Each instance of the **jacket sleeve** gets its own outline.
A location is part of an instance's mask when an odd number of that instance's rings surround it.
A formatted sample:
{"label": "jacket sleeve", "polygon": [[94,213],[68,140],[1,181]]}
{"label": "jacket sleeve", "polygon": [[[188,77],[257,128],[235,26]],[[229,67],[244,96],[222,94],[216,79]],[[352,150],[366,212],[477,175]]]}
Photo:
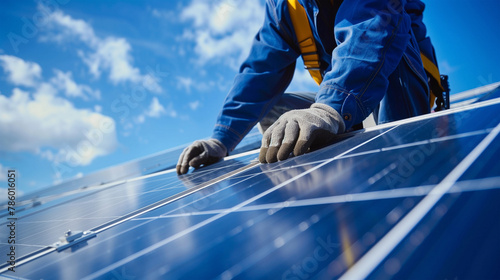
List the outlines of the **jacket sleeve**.
{"label": "jacket sleeve", "polygon": [[341,114],[347,129],[358,123],[362,122],[378,105],[385,94],[388,87],[388,77],[397,67],[410,40],[411,19],[404,9],[407,0],[344,0],[336,14],[334,32],[337,45],[332,54],[331,70],[326,73],[315,102],[323,103],[331,106]]}
{"label": "jacket sleeve", "polygon": [[266,4],[266,12],[264,24],[254,39],[249,56],[242,65],[225,100],[223,107],[218,117],[212,136],[222,142],[230,152],[248,132],[270,109],[277,102],[278,98],[285,90],[291,81],[299,53],[289,45],[290,28],[285,26],[279,20],[285,10],[281,2],[279,7],[273,0],[268,0]]}
{"label": "jacket sleeve", "polygon": [[423,12],[425,8],[425,4],[418,0],[407,0],[407,5],[406,3],[405,9],[411,18],[411,27],[416,39],[421,53],[425,55],[428,58],[437,66],[437,62],[435,53],[434,48],[429,37],[427,35],[427,30],[425,25],[423,22]]}

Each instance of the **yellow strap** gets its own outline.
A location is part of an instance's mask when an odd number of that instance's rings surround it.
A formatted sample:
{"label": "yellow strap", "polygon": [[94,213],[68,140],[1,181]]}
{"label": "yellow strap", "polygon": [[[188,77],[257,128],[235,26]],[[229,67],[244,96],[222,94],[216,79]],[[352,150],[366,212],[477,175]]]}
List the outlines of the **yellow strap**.
{"label": "yellow strap", "polygon": [[[425,71],[429,73],[431,77],[430,78],[435,80],[439,86],[441,91],[445,91],[444,90],[441,84],[441,78],[438,67],[426,56],[422,53],[420,53],[420,54],[423,64]],[[434,104],[436,97],[435,93],[431,90],[430,95],[430,107],[431,109],[434,105]]]}
{"label": "yellow strap", "polygon": [[288,0],[288,7],[290,15],[297,39],[299,43],[299,47],[303,58],[305,67],[309,72],[312,77],[318,85],[321,84],[323,78],[320,71],[320,66],[319,57],[313,35],[308,19],[306,12],[303,6],[296,0]]}
{"label": "yellow strap", "polygon": [[420,53],[421,58],[424,66],[424,68],[439,85],[442,91],[443,90],[444,92],[444,90],[441,85],[441,79],[439,71],[436,65],[426,56],[422,53]]}

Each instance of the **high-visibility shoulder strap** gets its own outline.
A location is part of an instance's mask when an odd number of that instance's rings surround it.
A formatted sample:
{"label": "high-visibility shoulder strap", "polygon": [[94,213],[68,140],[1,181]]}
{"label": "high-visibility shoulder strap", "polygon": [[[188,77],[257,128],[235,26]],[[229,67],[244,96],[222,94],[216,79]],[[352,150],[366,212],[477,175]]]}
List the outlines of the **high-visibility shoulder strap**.
{"label": "high-visibility shoulder strap", "polygon": [[423,63],[424,69],[427,73],[429,77],[432,81],[431,81],[430,85],[436,85],[436,89],[431,87],[430,98],[430,108],[433,108],[436,98],[437,95],[441,95],[444,90],[443,86],[441,84],[441,78],[438,67],[425,55],[422,53],[420,53],[421,58]]}
{"label": "high-visibility shoulder strap", "polygon": [[320,65],[319,56],[316,45],[306,12],[303,6],[299,2],[298,0],[288,0],[288,7],[290,15],[297,39],[299,43],[299,46],[304,63],[305,67],[309,72],[312,77],[318,85],[322,82],[322,77],[320,69]]}

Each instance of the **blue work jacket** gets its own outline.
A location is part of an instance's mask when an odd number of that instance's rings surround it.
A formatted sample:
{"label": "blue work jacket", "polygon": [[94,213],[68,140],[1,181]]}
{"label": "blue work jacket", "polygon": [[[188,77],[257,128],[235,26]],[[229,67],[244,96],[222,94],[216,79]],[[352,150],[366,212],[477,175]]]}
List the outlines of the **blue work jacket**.
{"label": "blue work jacket", "polygon": [[[322,11],[323,20],[318,18],[319,8],[315,0],[299,0],[306,10],[319,53],[323,79],[316,97],[316,102],[327,104],[336,110],[343,118],[346,129],[363,121],[378,105],[387,91],[389,76],[403,59],[417,76],[427,84],[427,79],[420,56],[420,47],[429,58],[434,59],[434,52],[426,33],[425,26],[422,21],[423,2],[416,0],[345,0],[329,11]],[[297,58],[301,55],[288,10],[287,0],[267,0],[264,24],[255,37],[248,58],[243,62],[226,99],[217,121],[212,137],[220,140],[230,152],[258,121],[262,119],[285,91],[292,79]],[[323,27],[325,16],[333,21],[331,29]]]}

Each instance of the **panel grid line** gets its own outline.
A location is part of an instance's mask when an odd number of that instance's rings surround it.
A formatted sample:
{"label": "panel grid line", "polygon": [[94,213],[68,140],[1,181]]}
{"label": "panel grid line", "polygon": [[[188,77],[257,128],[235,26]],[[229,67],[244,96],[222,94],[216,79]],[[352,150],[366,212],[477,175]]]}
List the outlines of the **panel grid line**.
{"label": "panel grid line", "polygon": [[[173,175],[175,168],[163,170],[145,175],[109,182],[101,185],[91,185],[84,188],[63,193],[63,197],[85,192],[92,191],[89,195],[124,184],[134,188],[143,184],[148,184],[148,190],[139,189],[133,194],[124,193],[121,197],[135,196],[140,195],[146,200],[139,209],[126,209],[115,216],[111,215],[104,217],[81,218],[82,220],[106,218],[99,226],[95,227],[96,223],[87,226],[101,231],[130,220],[144,224],[159,218],[173,218],[179,215],[214,215],[207,219],[174,233],[158,243],[144,246],[133,254],[138,258],[201,228],[232,213],[248,211],[271,210],[292,207],[301,207],[327,204],[332,203],[347,203],[357,201],[365,201],[391,198],[392,194],[397,197],[412,196],[418,196],[422,198],[394,227],[388,228],[375,245],[365,254],[361,255],[355,265],[357,265],[372,252],[381,243],[386,239],[395,244],[392,248],[387,249],[387,245],[380,245],[383,249],[378,252],[379,258],[374,258],[373,262],[379,262],[371,268],[365,268],[368,277],[395,249],[422,220],[437,205],[444,195],[451,193],[471,190],[478,190],[472,185],[466,185],[466,189],[458,189],[460,183],[469,181],[459,181],[470,168],[478,162],[478,158],[485,154],[488,149],[500,135],[500,122],[494,127],[490,120],[487,124],[487,128],[463,133],[454,132],[455,134],[434,138],[412,137],[414,142],[402,144],[391,141],[386,141],[387,147],[356,153],[356,150],[367,143],[393,130],[405,124],[412,123],[427,125],[432,118],[454,114],[458,112],[475,111],[479,108],[500,104],[500,98],[478,103],[462,108],[440,112],[391,123],[348,134],[355,135],[359,133],[376,131],[378,135],[374,136],[369,134],[365,137],[358,140],[356,146],[333,157],[290,166],[277,164],[265,171],[253,170],[249,172],[242,173],[248,167],[254,167],[260,164],[254,160],[248,165],[241,168],[242,164],[227,164],[222,167],[210,168],[189,174],[185,179],[181,178],[176,181]],[[468,141],[465,137],[473,137],[474,143],[478,146],[469,145],[467,151],[461,155],[462,159],[443,172],[442,181],[434,181],[429,185],[406,188],[406,193],[402,192],[398,194],[391,193],[387,190],[367,192],[355,191],[358,193],[297,200],[294,196],[287,200],[281,199],[276,202],[254,205],[254,201],[261,202],[261,198],[306,176],[312,172],[318,172],[321,168],[335,160],[339,160],[363,155],[384,156],[379,153],[451,140],[462,139],[462,143]],[[232,185],[239,184],[235,181],[245,180],[260,175],[296,168],[302,166],[307,166],[306,170],[299,170],[294,174],[290,174],[278,182],[274,182],[275,186],[271,186],[263,192],[246,196],[243,202],[235,202],[228,205],[222,205],[215,210],[199,211],[180,214],[168,214],[184,206],[179,207],[157,217],[144,217],[144,214],[156,209],[160,213],[164,212],[164,208],[158,209],[169,203],[185,197],[184,192],[174,193],[178,187],[188,187],[187,191],[215,184],[222,185],[223,189],[230,188],[225,186],[226,179],[236,179]],[[23,256],[20,265],[28,261],[25,257],[31,260],[41,257],[45,254],[41,252],[51,248],[45,248]],[[385,175],[382,173],[395,168],[394,162],[380,172],[369,178],[368,182],[378,180]],[[259,153],[259,149],[226,157],[225,160]],[[132,260],[127,256],[122,256],[122,259],[110,265],[118,267],[128,263]],[[168,197],[155,201],[149,199],[158,192],[164,192]],[[210,176],[215,179],[207,181],[203,178],[217,170],[221,174],[227,170],[229,174]],[[484,185],[482,189],[499,189],[500,185],[490,181],[489,186]],[[391,238],[387,237],[399,226],[407,233],[396,232]],[[92,271],[92,275],[96,275],[101,272],[105,274],[109,266],[97,271]],[[47,195],[48,201],[59,199],[58,195]],[[342,151],[343,145],[336,145],[337,149],[333,149],[334,154]],[[50,221],[31,221],[24,224],[33,224]],[[343,276],[348,276],[353,267],[349,267]],[[117,202],[121,198],[113,196],[112,202]],[[52,205],[49,209],[64,203],[59,200],[56,205]],[[40,211],[36,211],[20,218],[28,217]],[[45,246],[22,244],[28,246],[44,247]],[[487,178],[495,181],[500,177]],[[245,158],[243,162],[248,162],[250,158]],[[79,199],[83,196],[79,195],[74,199]],[[67,219],[61,219],[57,222],[65,221]],[[106,194],[112,194],[117,192],[113,191]],[[242,187],[250,188],[254,185]],[[382,250],[389,250],[385,254]],[[259,179],[255,184],[261,183]],[[469,127],[465,132],[473,128]],[[393,241],[399,237],[399,241]],[[204,199],[205,196],[196,200]],[[120,235],[123,231],[115,235]],[[420,210],[416,211],[419,206]]]}
{"label": "panel grid line", "polygon": [[426,120],[431,119],[442,116],[449,115],[466,111],[490,106],[500,104],[500,98],[496,98],[498,99],[494,99],[468,105],[461,107],[448,109],[443,111],[435,112],[419,116],[409,118],[401,120],[378,125],[364,129],[365,132],[372,131],[379,129],[386,128],[390,127],[394,125],[401,125],[411,123],[418,121]]}
{"label": "panel grid line", "polygon": [[395,226],[377,243],[352,266],[340,279],[364,279],[370,275],[383,261],[393,250],[410,232],[436,204],[453,186],[465,172],[486,149],[500,133],[500,122],[458,165],[457,165],[457,166],[425,197]]}
{"label": "panel grid line", "polygon": [[[270,203],[248,206],[243,207],[232,212],[238,212],[261,211],[266,210],[299,207],[315,206],[329,204],[352,203],[352,202],[371,201],[387,199],[417,197],[428,195],[432,189],[438,185],[426,185],[421,186],[386,190],[339,195],[315,198],[295,200],[291,200],[282,202]],[[476,180],[469,180],[456,183],[454,187],[449,190],[446,194],[491,190],[500,188],[500,177],[492,177],[492,178]],[[219,209],[175,214],[163,215],[151,217],[135,218],[134,221],[147,220],[182,217],[201,215],[213,215],[222,213],[228,211],[229,207],[223,209]],[[465,184],[465,188],[460,186]]]}
{"label": "panel grid line", "polygon": [[245,201],[231,208],[226,211],[215,216],[211,217],[176,234],[155,244],[143,249],[120,260],[87,276],[82,279],[93,279],[103,275],[129,262],[130,261],[155,250],[181,237],[223,217],[245,206],[270,193],[275,191],[300,178],[312,172],[354,150],[380,137],[398,127],[398,124],[382,133],[334,157],[329,160],[310,169],[284,182]]}
{"label": "panel grid line", "polygon": [[[224,180],[234,175],[238,174],[256,166],[259,162],[254,162],[221,176],[174,195],[161,200],[113,220],[92,228],[91,231],[97,234],[107,229],[118,225],[143,214],[159,208],[167,204],[180,199],[198,191]],[[55,249],[49,246],[41,249],[40,250],[18,258],[16,262],[18,266],[50,253],[54,251]],[[8,267],[7,263],[0,266],[0,273],[5,272]]]}

